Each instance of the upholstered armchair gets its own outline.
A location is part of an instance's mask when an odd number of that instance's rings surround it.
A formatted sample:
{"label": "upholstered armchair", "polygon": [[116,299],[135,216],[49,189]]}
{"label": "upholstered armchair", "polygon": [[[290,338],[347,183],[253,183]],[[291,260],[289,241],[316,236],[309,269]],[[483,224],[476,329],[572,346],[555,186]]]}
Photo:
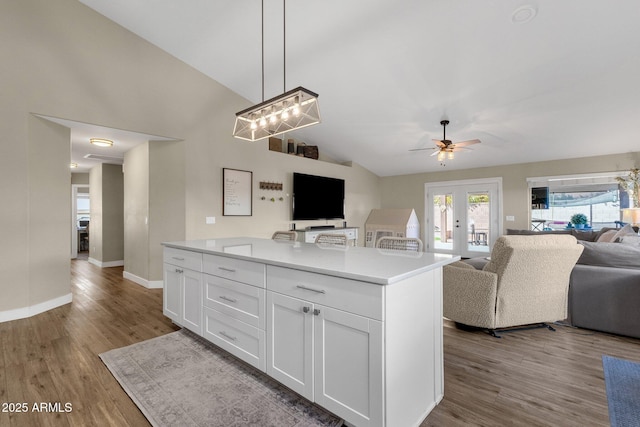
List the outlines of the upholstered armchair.
{"label": "upholstered armchair", "polygon": [[444,267],[443,279],[443,310],[446,318],[465,325],[488,329],[495,336],[495,329],[557,321],[566,319],[567,315],[569,281],[571,272],[583,249],[572,235],[551,235],[521,236],[511,235],[498,238],[492,250],[489,262],[480,270],[460,261]]}

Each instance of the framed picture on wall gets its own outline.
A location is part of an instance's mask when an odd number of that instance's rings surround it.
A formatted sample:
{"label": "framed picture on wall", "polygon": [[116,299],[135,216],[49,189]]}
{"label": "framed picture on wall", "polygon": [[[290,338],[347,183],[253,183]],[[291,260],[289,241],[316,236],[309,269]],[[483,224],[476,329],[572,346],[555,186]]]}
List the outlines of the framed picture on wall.
{"label": "framed picture on wall", "polygon": [[252,216],[252,172],[248,171],[225,168],[223,168],[223,216]]}

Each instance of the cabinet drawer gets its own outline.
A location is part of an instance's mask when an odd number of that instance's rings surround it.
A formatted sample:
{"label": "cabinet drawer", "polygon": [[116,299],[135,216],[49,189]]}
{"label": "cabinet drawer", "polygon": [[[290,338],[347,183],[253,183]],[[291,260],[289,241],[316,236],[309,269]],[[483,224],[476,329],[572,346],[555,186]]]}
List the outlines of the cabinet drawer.
{"label": "cabinet drawer", "polygon": [[163,258],[164,262],[169,264],[200,272],[202,271],[202,253],[189,251],[168,247],[164,247]]}
{"label": "cabinet drawer", "polygon": [[384,286],[354,280],[268,265],[267,270],[267,289],[272,291],[363,316],[383,321],[383,298]]}
{"label": "cabinet drawer", "polygon": [[208,274],[260,287],[265,287],[265,265],[260,263],[219,256],[208,254],[204,254],[203,263],[203,271]]}
{"label": "cabinet drawer", "polygon": [[266,371],[265,350],[265,331],[246,324],[238,320],[212,309],[208,307],[204,307],[204,316],[203,337],[239,358],[264,372]]}
{"label": "cabinet drawer", "polygon": [[204,305],[235,318],[260,329],[265,329],[265,289],[232,281],[230,280],[208,274],[204,274]]}

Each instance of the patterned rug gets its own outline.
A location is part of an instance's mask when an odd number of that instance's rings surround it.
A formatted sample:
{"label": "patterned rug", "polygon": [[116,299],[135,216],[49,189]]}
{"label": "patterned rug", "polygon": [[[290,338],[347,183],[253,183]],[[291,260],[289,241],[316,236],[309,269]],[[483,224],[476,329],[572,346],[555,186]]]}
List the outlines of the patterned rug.
{"label": "patterned rug", "polygon": [[202,338],[186,330],[182,330],[129,346],[100,354],[100,358],[153,426],[223,426],[332,427],[341,426],[343,422],[339,418],[301,397],[254,368],[241,362]]}
{"label": "patterned rug", "polygon": [[608,404],[610,423],[612,427],[640,427],[640,363],[630,361],[609,356],[603,355],[602,358]]}

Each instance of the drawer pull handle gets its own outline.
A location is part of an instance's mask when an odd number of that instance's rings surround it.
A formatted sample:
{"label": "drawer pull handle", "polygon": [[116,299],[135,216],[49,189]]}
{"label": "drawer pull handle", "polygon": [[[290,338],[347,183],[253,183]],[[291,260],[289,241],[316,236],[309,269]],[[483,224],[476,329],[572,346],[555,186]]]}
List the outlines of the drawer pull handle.
{"label": "drawer pull handle", "polygon": [[218,267],[218,269],[228,272],[235,273],[236,271],[237,270],[223,267]]}
{"label": "drawer pull handle", "polygon": [[183,270],[176,268],[175,271],[177,273],[183,273]]}
{"label": "drawer pull handle", "polygon": [[297,285],[297,288],[314,292],[322,294],[326,294],[325,290],[319,289],[310,288],[303,285]]}
{"label": "drawer pull handle", "polygon": [[182,257],[174,257],[176,256],[173,257],[171,258],[179,261],[183,261],[186,259]]}
{"label": "drawer pull handle", "polygon": [[229,335],[223,331],[219,331],[219,334],[233,341],[236,341],[237,339],[238,338]]}
{"label": "drawer pull handle", "polygon": [[310,311],[310,307],[304,306],[306,307],[302,307],[304,308],[302,309],[304,313],[308,313]]}
{"label": "drawer pull handle", "polygon": [[236,303],[237,303],[237,300],[223,295],[218,298],[229,302]]}
{"label": "drawer pull handle", "polygon": [[320,309],[314,309],[313,314],[317,316],[320,314]]}

